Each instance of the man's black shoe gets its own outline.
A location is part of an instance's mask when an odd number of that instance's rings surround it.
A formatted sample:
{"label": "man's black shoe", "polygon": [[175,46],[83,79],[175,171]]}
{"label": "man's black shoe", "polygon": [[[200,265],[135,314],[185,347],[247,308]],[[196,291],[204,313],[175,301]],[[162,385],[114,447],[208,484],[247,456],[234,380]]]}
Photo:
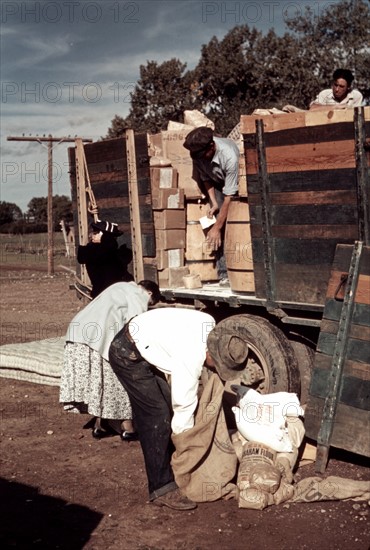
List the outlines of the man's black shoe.
{"label": "man's black shoe", "polygon": [[136,441],[140,438],[139,437],[137,432],[133,432],[123,431],[121,434],[121,439],[124,441]]}

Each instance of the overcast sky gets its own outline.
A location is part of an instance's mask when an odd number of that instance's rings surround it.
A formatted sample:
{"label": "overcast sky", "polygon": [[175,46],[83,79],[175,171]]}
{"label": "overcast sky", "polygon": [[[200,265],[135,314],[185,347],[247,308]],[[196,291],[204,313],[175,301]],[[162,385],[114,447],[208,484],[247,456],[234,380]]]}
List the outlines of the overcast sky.
{"label": "overcast sky", "polygon": [[[236,2],[228,1],[158,0],[114,1],[108,0],[10,1],[2,0],[1,7],[1,175],[1,200],[15,203],[25,212],[32,197],[47,196],[47,143],[7,141],[7,136],[51,135],[58,137],[78,135],[95,141],[105,135],[115,114],[125,117],[130,107],[129,95],[139,76],[139,67],[152,60],[160,63],[175,57],[186,63],[188,69],[194,68],[200,58],[201,46],[208,43],[212,36],[222,39],[229,29],[244,23],[264,31],[272,28],[281,35],[285,30],[285,21],[304,11],[304,5],[310,5],[316,13],[338,2],[313,0]],[[67,148],[74,144],[59,144],[53,148],[54,176],[54,194],[70,195]]]}

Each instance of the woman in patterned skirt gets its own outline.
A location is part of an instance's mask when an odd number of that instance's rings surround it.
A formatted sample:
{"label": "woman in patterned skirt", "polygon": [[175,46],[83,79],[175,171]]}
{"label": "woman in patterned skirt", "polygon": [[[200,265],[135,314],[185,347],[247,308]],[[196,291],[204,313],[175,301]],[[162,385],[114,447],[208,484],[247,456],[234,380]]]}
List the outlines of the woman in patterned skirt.
{"label": "woman in patterned skirt", "polygon": [[150,305],[154,305],[161,299],[158,284],[144,280],[137,284],[133,282],[119,282],[108,287],[74,317],[68,328],[64,353],[64,362],[61,379],[60,392],[60,402],[64,404],[64,409],[73,412],[87,413],[97,418],[93,430],[93,437],[100,438],[120,433],[123,440],[138,439],[133,427],[131,406],[127,393],[111,368],[108,359],[108,353],[111,342],[119,330],[133,317],[147,310]]}

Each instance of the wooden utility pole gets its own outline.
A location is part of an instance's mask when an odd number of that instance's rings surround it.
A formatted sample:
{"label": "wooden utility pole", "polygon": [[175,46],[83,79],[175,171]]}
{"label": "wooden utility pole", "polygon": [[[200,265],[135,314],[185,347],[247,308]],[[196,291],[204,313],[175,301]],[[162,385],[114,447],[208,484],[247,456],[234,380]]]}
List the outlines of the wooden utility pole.
{"label": "wooden utility pole", "polygon": [[66,137],[54,137],[50,135],[41,137],[37,136],[31,136],[27,137],[23,136],[8,136],[7,141],[35,141],[44,146],[44,142],[47,142],[48,158],[48,184],[47,207],[47,217],[48,239],[48,275],[54,275],[54,249],[53,226],[53,211],[52,207],[53,189],[53,159],[52,155],[53,149],[53,144],[55,141],[57,145],[63,142],[75,142],[76,139],[80,139],[85,142],[92,142],[93,140],[88,138]]}

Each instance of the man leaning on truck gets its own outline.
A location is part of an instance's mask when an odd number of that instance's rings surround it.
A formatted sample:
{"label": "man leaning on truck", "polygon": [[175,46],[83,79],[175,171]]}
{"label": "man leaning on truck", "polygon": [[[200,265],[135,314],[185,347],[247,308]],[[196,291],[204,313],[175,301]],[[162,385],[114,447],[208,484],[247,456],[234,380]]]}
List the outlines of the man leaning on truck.
{"label": "man leaning on truck", "polygon": [[218,276],[220,281],[220,286],[229,286],[225,258],[223,252],[223,243],[224,231],[231,197],[237,194],[238,188],[239,159],[240,155],[239,148],[232,139],[215,137],[212,129],[207,127],[198,127],[191,131],[187,136],[184,143],[184,147],[189,150],[193,161],[193,176],[200,186],[202,190],[207,192],[211,206],[208,216],[211,217],[217,213],[215,223],[207,233],[207,242],[212,249],[216,251]]}
{"label": "man leaning on truck", "polygon": [[310,105],[310,110],[326,109],[328,105],[340,109],[358,107],[362,105],[363,97],[361,93],[356,89],[352,89],[352,85],[354,77],[351,71],[347,69],[336,69],[333,74],[333,80],[332,87],[321,91],[316,98]]}

